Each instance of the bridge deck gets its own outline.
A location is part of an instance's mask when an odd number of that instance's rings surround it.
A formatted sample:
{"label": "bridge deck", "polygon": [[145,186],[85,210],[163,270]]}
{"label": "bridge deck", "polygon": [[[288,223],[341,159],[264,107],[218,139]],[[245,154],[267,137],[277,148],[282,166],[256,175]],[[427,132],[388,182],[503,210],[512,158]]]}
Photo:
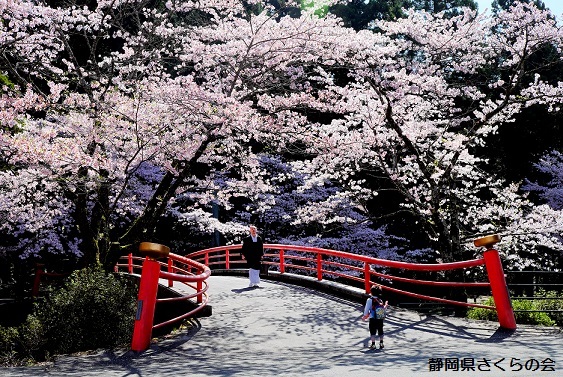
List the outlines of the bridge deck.
{"label": "bridge deck", "polygon": [[[146,352],[138,354],[125,350],[96,352],[86,355],[61,356],[53,363],[41,366],[1,369],[0,375],[7,377],[20,376],[217,376],[360,376],[382,370],[389,376],[456,376],[460,375],[515,376],[537,375],[524,367],[528,360],[537,360],[540,369],[543,365],[553,367],[556,372],[545,375],[558,375],[563,369],[563,334],[558,330],[521,325],[514,333],[499,333],[497,323],[465,320],[457,318],[429,316],[392,308],[385,324],[385,350],[371,350],[366,347],[369,336],[366,323],[360,320],[362,307],[354,302],[332,297],[309,289],[271,281],[263,281],[261,288],[247,289],[247,279],[241,277],[211,276],[210,281],[210,303],[213,307],[213,315],[194,322],[196,326],[175,336],[152,345]],[[460,371],[430,371],[439,365],[428,360],[432,359],[452,358],[450,366],[454,368],[458,359]],[[461,371],[462,362],[468,366],[473,361],[475,372]],[[510,371],[517,368],[520,362],[524,369],[520,372]],[[535,362],[526,365],[535,369]],[[479,373],[479,368],[491,370]],[[543,363],[548,358],[554,363]]]}

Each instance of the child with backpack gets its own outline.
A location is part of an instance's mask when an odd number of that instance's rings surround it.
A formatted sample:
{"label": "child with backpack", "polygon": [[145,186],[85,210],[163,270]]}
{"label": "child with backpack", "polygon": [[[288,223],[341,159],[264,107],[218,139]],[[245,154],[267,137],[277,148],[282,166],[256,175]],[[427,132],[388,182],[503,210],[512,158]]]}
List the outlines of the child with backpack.
{"label": "child with backpack", "polygon": [[375,340],[376,334],[378,334],[380,339],[379,346],[380,350],[384,348],[383,339],[384,332],[383,331],[383,322],[385,317],[385,313],[388,305],[387,301],[383,301],[381,285],[373,285],[370,290],[371,296],[367,299],[362,318],[365,322],[369,317],[369,327],[371,344],[369,348],[376,349]]}

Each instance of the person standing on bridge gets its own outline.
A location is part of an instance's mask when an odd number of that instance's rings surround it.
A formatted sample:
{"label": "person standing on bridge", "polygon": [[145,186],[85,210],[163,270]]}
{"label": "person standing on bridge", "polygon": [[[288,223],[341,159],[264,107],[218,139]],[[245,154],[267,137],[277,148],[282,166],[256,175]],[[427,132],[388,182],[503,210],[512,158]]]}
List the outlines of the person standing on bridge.
{"label": "person standing on bridge", "polygon": [[260,280],[261,261],[264,254],[263,242],[260,236],[258,235],[256,226],[252,225],[249,228],[250,236],[244,239],[242,245],[241,254],[246,261],[249,269],[249,278],[250,282],[249,287],[258,287]]}
{"label": "person standing on bridge", "polygon": [[362,319],[366,321],[369,317],[369,327],[371,344],[369,348],[376,349],[375,339],[377,334],[379,335],[380,343],[380,349],[384,349],[383,339],[384,333],[383,328],[383,324],[388,303],[389,302],[383,300],[382,289],[380,285],[373,285],[370,290],[371,295],[366,301],[364,312]]}

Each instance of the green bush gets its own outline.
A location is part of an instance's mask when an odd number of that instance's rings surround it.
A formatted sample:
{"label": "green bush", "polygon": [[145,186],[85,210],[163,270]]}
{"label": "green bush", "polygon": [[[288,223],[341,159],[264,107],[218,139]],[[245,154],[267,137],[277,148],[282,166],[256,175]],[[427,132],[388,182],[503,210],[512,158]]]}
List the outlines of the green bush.
{"label": "green bush", "polygon": [[49,350],[47,349],[48,341],[45,337],[43,324],[34,316],[30,315],[27,318],[25,323],[19,327],[19,337],[20,345],[26,355],[27,355],[31,358],[37,358],[44,359],[48,358]]}
{"label": "green bush", "polygon": [[547,326],[554,326],[555,322],[550,317],[548,313],[542,312],[518,312],[518,310],[540,310],[536,301],[532,300],[513,300],[512,305],[515,312],[515,318],[517,323],[522,324],[527,324]]}
{"label": "green bush", "polygon": [[[557,310],[563,307],[563,299],[555,293],[550,293],[555,298],[552,300],[512,300],[512,306],[515,311],[515,319],[518,324],[527,324],[547,326],[561,325],[561,313],[542,312],[541,310]],[[467,318],[481,320],[497,321],[498,317],[496,311],[482,308],[471,308],[468,312]],[[484,304],[494,306],[494,301],[491,296]],[[517,311],[525,310],[521,312]]]}
{"label": "green bush", "polygon": [[32,316],[28,316],[26,320],[22,325],[15,327],[0,327],[0,365],[4,366],[13,365],[18,365],[31,363],[35,360],[47,360],[49,352],[46,348],[47,342],[44,336],[43,326],[37,319]]}
{"label": "green bush", "polygon": [[[543,300],[538,300],[537,307],[541,310],[558,310],[563,311],[563,292],[559,293],[552,291],[545,291],[541,290],[537,296],[547,298]],[[563,312],[550,312],[549,315],[551,319],[555,321],[558,326],[563,326]]]}
{"label": "green bush", "polygon": [[19,341],[19,333],[17,328],[13,327],[0,327],[0,366],[13,365],[17,359],[17,355],[18,353],[16,349]]}
{"label": "green bush", "polygon": [[34,313],[28,316],[26,322],[18,327],[0,328],[0,363],[4,365],[22,364],[34,360],[38,361],[47,359],[52,355],[104,348],[112,348],[128,344],[131,340],[136,304],[136,286],[129,280],[105,272],[99,269],[85,269],[74,272],[61,288],[48,290],[46,298],[35,305]]}
{"label": "green bush", "polygon": [[[488,309],[475,307],[469,309],[467,313],[467,318],[478,320],[497,321],[498,317],[496,311]],[[488,300],[482,304],[494,306],[494,302],[491,296]]]}
{"label": "green bush", "polygon": [[136,304],[136,290],[134,286],[126,281],[98,269],[85,269],[74,272],[65,286],[49,295],[46,301],[38,306],[35,315],[43,327],[44,335],[49,341],[49,348],[52,352],[57,354],[104,348],[112,348],[116,346],[125,344],[131,340]]}

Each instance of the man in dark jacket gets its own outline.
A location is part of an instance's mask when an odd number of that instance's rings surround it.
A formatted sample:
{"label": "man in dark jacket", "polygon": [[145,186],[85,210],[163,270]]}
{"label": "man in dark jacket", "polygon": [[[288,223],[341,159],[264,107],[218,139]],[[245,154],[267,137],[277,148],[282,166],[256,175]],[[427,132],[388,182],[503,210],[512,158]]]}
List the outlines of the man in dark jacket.
{"label": "man in dark jacket", "polygon": [[257,228],[252,224],[249,229],[251,235],[243,240],[241,252],[246,261],[249,268],[249,278],[250,282],[249,287],[257,287],[260,282],[260,275],[261,261],[264,254],[263,243],[262,239],[257,233]]}

